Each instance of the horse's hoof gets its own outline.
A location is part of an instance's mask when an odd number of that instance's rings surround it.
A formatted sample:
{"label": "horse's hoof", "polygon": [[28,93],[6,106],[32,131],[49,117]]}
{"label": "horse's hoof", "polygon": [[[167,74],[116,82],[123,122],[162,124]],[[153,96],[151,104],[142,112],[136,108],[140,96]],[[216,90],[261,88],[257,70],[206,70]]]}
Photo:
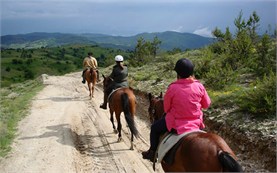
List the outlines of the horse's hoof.
{"label": "horse's hoof", "polygon": [[134,150],[133,143],[131,143],[131,145],[130,150]]}
{"label": "horse's hoof", "polygon": [[120,136],[118,139],[118,141],[119,143],[122,139]]}
{"label": "horse's hoof", "polygon": [[114,128],[114,133],[117,134],[119,132],[115,129]]}

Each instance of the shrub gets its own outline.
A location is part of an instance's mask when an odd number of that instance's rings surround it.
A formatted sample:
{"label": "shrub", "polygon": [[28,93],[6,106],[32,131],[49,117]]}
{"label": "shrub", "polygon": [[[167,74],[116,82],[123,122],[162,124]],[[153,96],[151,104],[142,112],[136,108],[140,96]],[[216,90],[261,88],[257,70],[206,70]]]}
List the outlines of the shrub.
{"label": "shrub", "polygon": [[246,111],[251,113],[258,117],[259,118],[264,118],[275,117],[276,111],[276,75],[275,73],[271,71],[269,75],[265,76],[261,79],[257,79],[253,84],[251,84],[250,88],[242,92],[241,96],[239,97],[237,101],[238,105],[242,111]]}
{"label": "shrub", "polygon": [[222,90],[227,86],[231,85],[236,82],[237,76],[237,72],[233,71],[231,67],[229,66],[224,67],[226,68],[219,68],[221,67],[214,65],[216,66],[212,66],[207,73],[206,72],[204,77],[205,79],[205,85],[210,88],[216,90]]}

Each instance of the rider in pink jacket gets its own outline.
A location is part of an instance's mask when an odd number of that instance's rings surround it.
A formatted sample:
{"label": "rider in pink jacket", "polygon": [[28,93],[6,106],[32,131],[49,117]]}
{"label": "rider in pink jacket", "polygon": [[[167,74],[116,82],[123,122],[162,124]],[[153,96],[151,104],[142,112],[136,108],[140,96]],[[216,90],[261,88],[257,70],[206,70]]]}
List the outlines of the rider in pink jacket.
{"label": "rider in pink jacket", "polygon": [[169,85],[164,97],[164,110],[166,114],[165,118],[161,118],[152,124],[150,134],[150,149],[142,153],[144,159],[148,159],[154,162],[154,154],[157,148],[159,143],[159,136],[167,131],[172,132],[179,134],[187,132],[198,130],[204,128],[202,108],[208,108],[211,103],[211,101],[204,86],[197,80],[193,76],[194,65],[191,62],[191,61],[185,58],[182,58],[177,61],[174,69],[177,73],[177,80]]}
{"label": "rider in pink jacket", "polygon": [[175,129],[177,132],[177,134],[181,134],[185,132],[202,129],[205,127],[203,121],[203,115],[202,108],[208,108],[211,102],[209,97],[203,85],[199,81],[194,79],[192,76],[188,78],[181,78],[174,82],[170,84],[164,97],[164,109],[166,113],[166,117],[165,118],[168,131],[171,131],[171,129]]}

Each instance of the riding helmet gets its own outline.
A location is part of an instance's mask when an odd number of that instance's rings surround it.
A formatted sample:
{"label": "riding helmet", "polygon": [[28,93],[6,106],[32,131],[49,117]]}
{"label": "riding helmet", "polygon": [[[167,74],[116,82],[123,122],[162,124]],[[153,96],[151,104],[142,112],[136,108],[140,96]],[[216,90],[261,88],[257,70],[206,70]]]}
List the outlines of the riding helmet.
{"label": "riding helmet", "polygon": [[185,58],[182,58],[180,59],[176,62],[175,67],[174,69],[181,78],[187,78],[192,75],[194,70],[194,66],[190,60]]}
{"label": "riding helmet", "polygon": [[122,62],[124,60],[123,56],[119,55],[116,55],[115,57],[115,61]]}

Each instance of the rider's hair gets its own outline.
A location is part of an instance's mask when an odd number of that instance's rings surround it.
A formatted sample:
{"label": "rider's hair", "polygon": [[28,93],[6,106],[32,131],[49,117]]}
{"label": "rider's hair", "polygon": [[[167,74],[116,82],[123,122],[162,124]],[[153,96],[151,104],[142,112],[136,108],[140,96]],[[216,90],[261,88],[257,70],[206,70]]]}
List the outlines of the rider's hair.
{"label": "rider's hair", "polygon": [[119,65],[123,71],[124,67],[123,62],[116,61],[117,65]]}

